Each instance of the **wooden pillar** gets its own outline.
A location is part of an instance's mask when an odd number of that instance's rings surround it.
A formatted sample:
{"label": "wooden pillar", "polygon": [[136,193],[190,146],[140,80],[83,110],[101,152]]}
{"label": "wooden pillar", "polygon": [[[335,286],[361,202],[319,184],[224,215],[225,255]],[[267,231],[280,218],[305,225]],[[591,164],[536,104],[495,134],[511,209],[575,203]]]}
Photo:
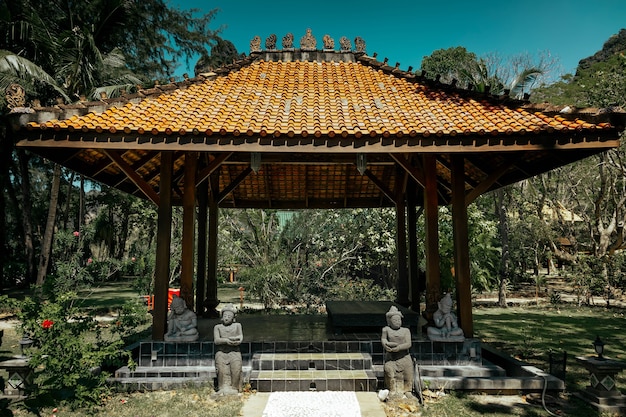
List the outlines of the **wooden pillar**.
{"label": "wooden pillar", "polygon": [[432,321],[432,315],[438,308],[437,304],[441,295],[440,261],[439,257],[438,226],[438,200],[437,185],[436,162],[434,155],[426,154],[424,157],[423,165],[424,169],[424,180],[425,184],[424,197],[425,235],[426,263],[426,289],[425,293],[426,303],[426,318]]}
{"label": "wooden pillar", "polygon": [[217,261],[218,247],[217,243],[218,233],[218,204],[216,197],[219,183],[217,175],[210,176],[211,184],[211,192],[209,198],[208,213],[209,211],[208,232],[208,249],[207,256],[208,260],[207,267],[207,294],[205,302],[206,314],[210,317],[219,317],[219,313],[217,312],[216,308],[219,303],[217,291]]}
{"label": "wooden pillar", "polygon": [[399,199],[396,203],[396,244],[398,260],[397,259],[398,273],[396,286],[397,292],[397,298],[396,302],[401,305],[407,307],[411,304],[409,297],[409,286],[407,266],[406,224],[405,205],[403,200]]}
{"label": "wooden pillar", "polygon": [[204,180],[198,187],[198,214],[197,218],[198,232],[196,257],[197,255],[196,270],[197,277],[196,284],[196,313],[199,315],[204,315],[204,303],[206,296],[206,283],[207,247],[207,217],[208,195],[208,180]]}
{"label": "wooden pillar", "polygon": [[171,228],[172,216],[172,188],[173,166],[173,156],[171,152],[162,152],[161,157],[158,216],[155,273],[152,339],[158,341],[163,340],[166,330],[167,311],[170,259]]}
{"label": "wooden pillar", "polygon": [[198,154],[195,152],[188,152],[185,154],[184,177],[183,204],[183,223],[181,259],[181,275],[180,284],[181,288],[180,295],[185,301],[189,309],[194,309],[193,289],[194,267],[195,231],[196,197],[196,187],[195,183]]}
{"label": "wooden pillar", "polygon": [[407,223],[408,245],[408,262],[409,284],[409,291],[412,311],[420,312],[420,293],[424,288],[420,288],[419,275],[419,267],[417,251],[417,216],[416,212],[417,190],[415,180],[409,180],[407,191]]}
{"label": "wooden pillar", "polygon": [[464,158],[460,155],[453,155],[451,159],[452,165],[452,205],[453,227],[454,255],[454,267],[456,284],[457,304],[457,309],[459,320],[459,325],[463,330],[466,337],[473,337],[473,320],[471,298],[471,285],[469,251],[468,222],[467,208],[465,202],[465,189]]}

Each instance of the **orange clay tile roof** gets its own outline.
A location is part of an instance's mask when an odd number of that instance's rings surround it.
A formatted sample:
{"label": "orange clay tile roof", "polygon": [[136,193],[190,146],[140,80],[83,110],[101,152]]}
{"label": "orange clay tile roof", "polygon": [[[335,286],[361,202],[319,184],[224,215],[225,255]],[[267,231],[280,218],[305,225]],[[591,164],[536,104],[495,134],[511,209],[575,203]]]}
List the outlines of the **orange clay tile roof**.
{"label": "orange clay tile roof", "polygon": [[32,129],[50,129],[74,132],[105,132],[129,135],[217,135],[263,137],[323,136],[360,137],[414,137],[498,134],[504,135],[606,128],[608,124],[592,124],[579,119],[568,120],[563,117],[551,117],[543,113],[527,111],[520,107],[513,108],[488,98],[476,98],[461,91],[436,89],[358,62],[273,62],[260,60],[226,75],[208,79],[153,97],[112,107],[100,114],[95,113],[28,125]]}
{"label": "orange clay tile roof", "polygon": [[[393,206],[409,197],[409,183],[423,184],[425,154],[434,155],[439,200],[443,205],[451,202],[452,170],[457,155],[462,156],[468,203],[478,195],[617,146],[623,119],[587,111],[565,111],[439,84],[357,52],[297,51],[293,52],[256,52],[232,65],[192,79],[143,90],[119,98],[45,108],[25,109],[17,124],[27,128],[15,131],[17,144],[104,184],[159,202],[161,151],[173,151],[173,203],[181,204],[188,155],[198,153],[197,182],[210,178],[210,193],[221,207],[313,208],[378,207]],[[357,155],[366,155],[364,166],[357,170]],[[413,194],[422,202],[423,188],[417,185]],[[255,155],[262,160],[254,174],[252,160]]]}

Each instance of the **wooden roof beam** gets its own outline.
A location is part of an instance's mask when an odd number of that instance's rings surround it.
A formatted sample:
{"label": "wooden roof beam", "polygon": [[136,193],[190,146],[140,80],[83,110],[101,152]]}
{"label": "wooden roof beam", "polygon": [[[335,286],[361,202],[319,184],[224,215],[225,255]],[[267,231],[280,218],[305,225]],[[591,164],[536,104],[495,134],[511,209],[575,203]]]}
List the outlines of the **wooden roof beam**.
{"label": "wooden roof beam", "polygon": [[218,168],[234,153],[232,152],[216,155],[214,159],[209,163],[207,167],[203,168],[199,173],[196,180],[196,186],[197,186],[204,181]]}
{"label": "wooden roof beam", "polygon": [[248,167],[241,172],[229,185],[216,196],[216,200],[219,205],[236,187],[240,185],[243,180],[252,172],[253,172],[252,168],[248,166]]}
{"label": "wooden roof beam", "polygon": [[125,162],[119,153],[113,151],[107,150],[102,150],[127,176],[154,204],[159,205],[160,198],[158,194],[152,189],[148,183],[144,181],[142,177],[134,170],[133,170],[131,166]]}
{"label": "wooden roof beam", "polygon": [[504,162],[506,163],[502,164],[489,174],[487,178],[466,194],[465,201],[465,205],[466,207],[482,194],[484,193],[494,184],[507,172],[512,168],[512,164]]}
{"label": "wooden roof beam", "polygon": [[425,188],[425,181],[423,171],[423,169],[417,168],[412,165],[410,159],[407,158],[408,155],[403,155],[390,153],[391,158],[397,163],[423,188]]}
{"label": "wooden roof beam", "polygon": [[364,173],[377,187],[389,200],[391,202],[394,204],[396,202],[394,193],[380,180],[368,169],[366,169]]}

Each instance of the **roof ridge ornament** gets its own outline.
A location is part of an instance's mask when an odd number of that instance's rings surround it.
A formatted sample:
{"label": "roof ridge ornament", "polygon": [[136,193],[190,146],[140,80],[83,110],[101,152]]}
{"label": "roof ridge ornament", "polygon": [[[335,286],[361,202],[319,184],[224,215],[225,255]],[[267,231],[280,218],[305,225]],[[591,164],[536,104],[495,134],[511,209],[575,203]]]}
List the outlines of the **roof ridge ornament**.
{"label": "roof ridge ornament", "polygon": [[293,44],[294,40],[294,35],[291,33],[287,33],[282,39],[282,45],[283,49],[285,49],[290,50],[294,48]]}
{"label": "roof ridge ornament", "polygon": [[327,34],[326,33],[323,37],[324,50],[334,51],[335,47],[335,44],[334,39]]}
{"label": "roof ridge ornament", "polygon": [[24,88],[20,85],[16,83],[12,83],[5,89],[5,95],[7,107],[12,110],[18,108],[25,107],[26,101],[25,96],[25,92]]}
{"label": "roof ridge ornament", "polygon": [[250,53],[261,52],[261,40],[260,36],[256,35],[250,42]]}
{"label": "roof ridge ornament", "polygon": [[345,36],[342,36],[340,39],[340,48],[341,52],[350,52],[352,48],[350,40]]}
{"label": "roof ridge ornament", "polygon": [[355,43],[355,52],[360,53],[365,53],[365,50],[366,44],[364,40],[364,39],[359,36],[357,36],[354,41]]}
{"label": "roof ridge ornament", "polygon": [[309,28],[306,29],[306,33],[302,38],[301,36],[300,45],[301,50],[306,51],[315,51],[317,42],[315,38],[312,34],[312,30]]}
{"label": "roof ridge ornament", "polygon": [[277,36],[274,34],[270,34],[266,40],[265,42],[265,46],[266,50],[274,51],[276,48]]}

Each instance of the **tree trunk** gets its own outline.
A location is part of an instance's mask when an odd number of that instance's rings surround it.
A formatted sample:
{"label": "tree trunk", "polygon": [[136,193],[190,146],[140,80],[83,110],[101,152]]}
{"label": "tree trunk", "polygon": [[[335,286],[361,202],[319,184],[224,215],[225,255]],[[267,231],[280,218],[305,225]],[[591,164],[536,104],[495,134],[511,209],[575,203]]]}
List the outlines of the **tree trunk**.
{"label": "tree trunk", "polygon": [[[3,123],[0,127],[0,186],[9,188],[10,184],[9,165],[12,153],[12,141],[7,138],[8,127]],[[6,231],[6,199],[4,191],[0,197],[0,219],[1,223],[0,226]],[[4,275],[4,267],[7,255],[5,250],[0,250],[0,285],[5,286]],[[6,233],[0,233],[0,248],[6,248]]]}
{"label": "tree trunk", "polygon": [[505,191],[501,188],[496,191],[496,213],[499,219],[499,225],[502,248],[502,252],[500,266],[499,289],[498,294],[498,305],[501,307],[507,307],[506,294],[506,287],[510,273],[510,264],[509,241],[508,231],[509,229],[508,221],[504,199],[505,199]]}
{"label": "tree trunk", "polygon": [[23,232],[24,232],[24,251],[26,263],[26,279],[29,284],[35,282],[37,272],[36,269],[34,243],[34,237],[32,221],[32,212],[31,189],[30,177],[28,163],[29,165],[29,158],[23,150],[18,149],[17,152],[21,177],[21,184],[22,204],[21,208]]}
{"label": "tree trunk", "polygon": [[51,189],[49,209],[46,224],[39,261],[36,284],[41,285],[44,283],[48,268],[51,255],[54,232],[60,188],[61,169],[59,164],[55,164]]}
{"label": "tree trunk", "polygon": [[[68,184],[66,196],[65,209],[63,215],[63,229],[67,231],[68,222],[70,217],[71,201],[71,197],[75,175],[76,173],[72,172],[69,179]],[[77,227],[73,230],[79,230]]]}

